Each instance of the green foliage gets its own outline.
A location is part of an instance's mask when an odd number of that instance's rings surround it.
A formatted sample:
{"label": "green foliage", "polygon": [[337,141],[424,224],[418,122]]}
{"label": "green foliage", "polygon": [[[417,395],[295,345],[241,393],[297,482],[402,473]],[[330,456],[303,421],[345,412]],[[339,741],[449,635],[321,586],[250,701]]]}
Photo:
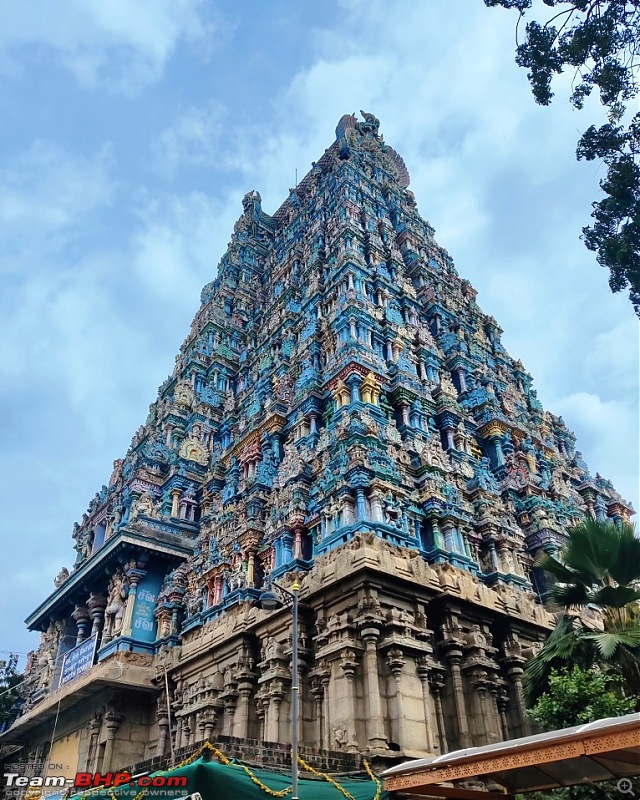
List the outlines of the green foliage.
{"label": "green foliage", "polygon": [[[574,667],[560,671],[552,670],[549,678],[547,691],[542,695],[529,713],[542,729],[550,731],[587,723],[603,718],[621,716],[633,712],[639,698],[625,696],[623,692],[623,678],[604,670],[591,670]],[[617,781],[610,781],[594,786],[579,786],[542,793],[538,792],[522,796],[522,800],[601,800],[619,796],[616,787]]]}
{"label": "green foliage", "polygon": [[[597,262],[610,270],[609,284],[613,293],[629,288],[629,296],[636,312],[640,317],[640,168],[638,162],[640,151],[640,113],[635,114],[627,125],[624,121],[628,103],[638,95],[637,71],[640,64],[640,4],[635,0],[543,0],[544,4],[556,12],[547,22],[529,21],[526,26],[525,40],[516,46],[516,63],[528,69],[528,76],[536,102],[547,106],[553,98],[552,83],[554,77],[570,67],[574,74],[570,101],[575,108],[582,109],[586,98],[596,89],[609,121],[600,127],[591,125],[579,139],[576,158],[589,160],[602,159],[607,167],[607,174],[600,184],[605,196],[592,204],[594,225],[583,228],[583,238],[588,249],[596,253]],[[519,20],[532,8],[532,0],[484,0],[488,7],[498,6],[519,11]]]}
{"label": "green foliage", "polygon": [[610,625],[622,625],[634,617],[634,607],[640,599],[637,583],[640,579],[640,539],[636,538],[633,526],[625,522],[619,528],[610,521],[601,522],[591,519],[587,519],[568,530],[566,544],[559,559],[546,554],[538,561],[539,565],[556,580],[550,594],[550,599],[561,607],[571,609],[594,604],[605,610]]}
{"label": "green foliage", "polygon": [[589,670],[574,666],[572,669],[552,670],[549,680],[548,690],[541,696],[529,713],[543,730],[555,730],[582,724],[609,717],[621,716],[633,712],[638,698],[624,696],[622,692],[622,678],[618,675],[603,671]]}
{"label": "green foliage", "polygon": [[[558,557],[546,555],[537,562],[555,581],[548,595],[552,603],[568,612],[560,620],[541,651],[526,667],[524,682],[525,697],[529,706],[547,690],[551,672],[571,663],[586,669],[596,665],[605,665],[620,676],[629,694],[640,695],[640,551],[640,543],[631,524],[625,522],[618,527],[612,523],[587,519],[568,530],[566,545]],[[602,615],[604,631],[587,630],[572,613],[588,607],[597,608]]]}
{"label": "green foliage", "polygon": [[528,662],[525,669],[523,684],[526,705],[530,707],[542,696],[549,686],[550,675],[555,671],[560,670],[568,664],[573,664],[580,668],[589,669],[597,660],[597,652],[595,644],[581,636],[582,630],[576,626],[574,618],[568,615],[563,615],[548,638],[543,648],[537,656]]}
{"label": "green foliage", "polygon": [[13,717],[16,702],[19,697],[19,685],[23,680],[23,676],[16,670],[18,659],[17,655],[11,655],[8,660],[0,660],[0,731],[6,727],[7,723],[11,721]]}

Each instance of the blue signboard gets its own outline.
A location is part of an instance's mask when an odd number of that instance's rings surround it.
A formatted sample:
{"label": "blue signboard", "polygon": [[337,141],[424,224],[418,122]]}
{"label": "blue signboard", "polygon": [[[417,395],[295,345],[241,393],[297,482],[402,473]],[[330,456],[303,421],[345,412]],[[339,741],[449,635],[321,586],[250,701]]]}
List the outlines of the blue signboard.
{"label": "blue signboard", "polygon": [[94,662],[97,642],[97,638],[95,635],[85,640],[65,654],[59,681],[60,686],[71,681],[91,668]]}
{"label": "blue signboard", "polygon": [[157,623],[154,613],[161,583],[161,576],[154,574],[147,574],[140,582],[137,587],[132,622],[132,638],[137,641],[153,643],[156,639]]}

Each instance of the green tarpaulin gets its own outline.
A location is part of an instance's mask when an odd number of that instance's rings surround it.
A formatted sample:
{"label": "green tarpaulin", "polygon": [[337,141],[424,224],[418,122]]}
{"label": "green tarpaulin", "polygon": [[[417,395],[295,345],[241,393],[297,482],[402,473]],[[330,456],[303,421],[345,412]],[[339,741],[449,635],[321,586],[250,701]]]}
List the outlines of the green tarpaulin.
{"label": "green tarpaulin", "polygon": [[[170,800],[198,791],[205,800],[268,800],[273,797],[256,784],[239,764],[224,765],[213,761],[207,762],[199,759],[190,765],[164,773],[154,773],[154,775],[185,776],[187,780],[187,787],[150,787],[145,797],[149,800]],[[348,800],[340,790],[326,780],[303,778],[304,772],[301,767],[301,776],[299,782],[299,800]],[[375,800],[379,785],[369,779],[346,779],[334,778],[353,800]],[[140,787],[118,786],[109,792],[105,789],[89,791],[86,800],[113,800],[114,795],[119,800],[132,800],[141,791]],[[255,777],[271,790],[278,792],[291,786],[291,774],[282,774],[251,768]],[[378,800],[388,800],[389,794],[381,790]],[[73,799],[84,797],[81,793]],[[283,799],[290,798],[290,792]]]}

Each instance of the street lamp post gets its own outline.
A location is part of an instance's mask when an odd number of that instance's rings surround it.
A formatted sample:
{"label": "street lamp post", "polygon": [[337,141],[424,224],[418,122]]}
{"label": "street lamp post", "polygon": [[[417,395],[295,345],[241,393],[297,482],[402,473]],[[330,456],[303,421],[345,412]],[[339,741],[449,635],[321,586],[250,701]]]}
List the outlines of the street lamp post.
{"label": "street lamp post", "polygon": [[291,800],[299,800],[298,791],[298,738],[299,716],[299,671],[298,660],[299,638],[298,630],[299,608],[299,586],[296,579],[290,590],[283,587],[269,579],[267,587],[261,594],[258,602],[264,610],[271,611],[286,603],[292,613],[292,676],[291,699],[291,755],[292,789]]}

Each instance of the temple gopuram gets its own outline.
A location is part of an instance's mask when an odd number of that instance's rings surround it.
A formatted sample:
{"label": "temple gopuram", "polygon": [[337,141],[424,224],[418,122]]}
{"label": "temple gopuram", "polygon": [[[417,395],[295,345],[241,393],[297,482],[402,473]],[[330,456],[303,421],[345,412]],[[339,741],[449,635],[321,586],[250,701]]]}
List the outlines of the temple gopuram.
{"label": "temple gopuram", "polygon": [[256,602],[269,581],[300,586],[300,745],[325,753],[365,754],[381,765],[530,734],[521,682],[525,663],[538,652],[555,621],[544,605],[545,584],[534,563],[539,552],[561,548],[567,527],[585,517],[626,521],[634,511],[606,479],[590,473],[564,420],[543,409],[526,368],[505,351],[498,322],[479,308],[474,291],[418,212],[403,159],[382,137],[373,114],[340,119],[334,141],[273,216],[263,210],[258,192],[248,192],[232,236],[174,364],[128,450],[72,530],[76,562],[56,577],[54,590],[25,621],[43,640],[29,660],[24,707],[3,740],[21,748],[22,761],[66,762],[70,772],[115,769],[184,751],[206,741],[278,743],[284,750],[290,741],[292,618],[287,608],[266,612]]}

